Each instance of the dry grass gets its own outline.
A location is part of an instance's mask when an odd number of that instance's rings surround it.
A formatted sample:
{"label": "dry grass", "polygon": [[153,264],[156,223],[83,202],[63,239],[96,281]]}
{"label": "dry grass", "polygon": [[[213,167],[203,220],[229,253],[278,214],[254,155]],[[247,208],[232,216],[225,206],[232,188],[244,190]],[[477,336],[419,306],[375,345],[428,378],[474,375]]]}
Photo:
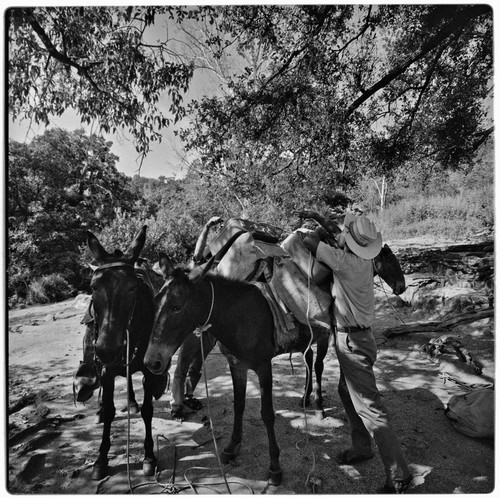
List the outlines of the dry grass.
{"label": "dry grass", "polygon": [[492,196],[485,195],[485,191],[479,190],[460,196],[421,196],[408,200],[403,200],[390,206],[380,213],[370,216],[382,232],[385,239],[397,239],[412,238],[423,234],[435,236],[446,239],[459,240],[482,231],[493,226],[494,222],[494,202]]}

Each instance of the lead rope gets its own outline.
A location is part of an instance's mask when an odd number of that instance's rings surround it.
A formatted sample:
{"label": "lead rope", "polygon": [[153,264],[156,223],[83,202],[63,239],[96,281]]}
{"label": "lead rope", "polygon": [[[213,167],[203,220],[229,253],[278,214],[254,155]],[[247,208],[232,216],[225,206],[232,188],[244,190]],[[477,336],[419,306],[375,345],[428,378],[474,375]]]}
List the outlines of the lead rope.
{"label": "lead rope", "polygon": [[406,325],[406,324],[402,318],[401,318],[392,304],[389,299],[389,297],[386,290],[381,277],[380,276],[375,270],[375,265],[373,259],[372,260],[372,266],[374,271],[377,275],[380,281],[380,285],[382,288],[384,292],[386,299],[387,302],[392,309],[394,314],[399,321],[404,325]]}
{"label": "lead rope", "polygon": [[210,425],[210,429],[212,437],[214,444],[214,448],[220,470],[225,484],[228,491],[228,494],[232,494],[222,463],[220,459],[219,452],[217,444],[217,439],[215,433],[211,411],[211,406],[208,388],[208,383],[207,379],[205,358],[203,342],[203,336],[204,335],[200,334],[200,340],[203,363],[204,380],[207,402],[208,417]]}
{"label": "lead rope", "polygon": [[[309,257],[308,280],[308,294],[306,318],[308,327],[310,332],[310,339],[307,347],[303,353],[303,359],[306,369],[306,387],[312,380],[312,375],[305,359],[307,351],[311,349],[314,338],[312,327],[310,321],[310,292],[311,294],[310,286],[312,267],[312,255],[310,252]],[[311,469],[307,475],[305,482],[306,487],[310,486],[314,494],[316,490],[316,482],[315,475],[316,463],[315,454],[309,443],[309,437],[307,415],[305,404],[305,396],[304,394],[303,403],[303,408],[305,424],[306,440],[306,444],[312,456],[312,465]],[[296,442],[296,448],[300,451],[299,445],[300,441]]]}
{"label": "lead rope", "polygon": [[203,326],[199,326],[192,332],[197,336],[201,337],[201,333],[207,331],[211,326],[212,325],[208,323],[211,318],[214,305],[214,298],[215,296],[213,283],[210,280],[209,282],[211,286],[211,295],[212,297],[211,301],[211,305],[208,316]]}
{"label": "lead rope", "polygon": [[126,356],[127,360],[126,365],[126,372],[127,394],[127,443],[126,447],[127,461],[127,473],[129,489],[130,493],[134,494],[133,488],[131,480],[130,469],[130,450],[129,452],[130,444],[130,386],[130,367],[129,356],[130,350],[129,331],[129,327],[127,327],[126,332],[127,337]]}
{"label": "lead rope", "polygon": [[131,418],[130,411],[130,382],[131,384],[130,363],[134,359],[130,360],[130,334],[129,330],[135,310],[136,304],[136,299],[134,302],[128,323],[126,329],[126,373],[127,395],[127,431],[126,452],[127,458],[126,456],[127,476],[130,494],[134,494],[134,489],[132,485],[130,470],[130,422]]}
{"label": "lead rope", "polygon": [[[211,406],[208,388],[208,383],[207,379],[205,357],[203,339],[203,332],[205,332],[212,326],[209,324],[212,314],[214,305],[215,295],[213,283],[209,281],[211,288],[211,305],[209,313],[204,325],[195,329],[194,333],[199,335],[203,362],[204,381],[207,401],[208,418],[210,425],[210,429],[215,448],[215,452],[221,473],[223,477],[225,484],[229,494],[232,494],[227,479],[219,454],[213,423],[211,412]],[[196,490],[192,490],[196,493]]]}

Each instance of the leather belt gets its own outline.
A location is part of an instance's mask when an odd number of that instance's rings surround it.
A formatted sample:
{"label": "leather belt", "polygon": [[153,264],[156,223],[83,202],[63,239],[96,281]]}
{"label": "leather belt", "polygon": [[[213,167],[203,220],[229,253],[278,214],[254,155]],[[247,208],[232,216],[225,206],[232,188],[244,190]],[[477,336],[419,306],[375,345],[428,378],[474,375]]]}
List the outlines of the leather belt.
{"label": "leather belt", "polygon": [[357,332],[362,332],[366,331],[370,329],[370,327],[347,326],[346,326],[340,326],[337,328],[339,332],[344,332],[348,333]]}

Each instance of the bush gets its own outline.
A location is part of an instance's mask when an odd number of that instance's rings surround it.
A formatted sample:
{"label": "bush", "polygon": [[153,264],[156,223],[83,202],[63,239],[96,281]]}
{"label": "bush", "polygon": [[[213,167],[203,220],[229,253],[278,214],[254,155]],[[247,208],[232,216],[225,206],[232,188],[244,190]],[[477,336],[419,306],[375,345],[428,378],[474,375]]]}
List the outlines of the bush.
{"label": "bush", "polygon": [[371,216],[386,240],[390,240],[410,238],[426,235],[430,235],[443,239],[460,240],[493,226],[494,221],[493,204],[493,196],[488,192],[474,189],[457,196],[416,196],[409,200],[402,200],[389,206],[384,210],[375,215]]}
{"label": "bush", "polygon": [[32,304],[44,304],[62,301],[70,297],[73,290],[66,280],[59,274],[52,274],[35,280],[30,284],[28,295],[28,302]]}

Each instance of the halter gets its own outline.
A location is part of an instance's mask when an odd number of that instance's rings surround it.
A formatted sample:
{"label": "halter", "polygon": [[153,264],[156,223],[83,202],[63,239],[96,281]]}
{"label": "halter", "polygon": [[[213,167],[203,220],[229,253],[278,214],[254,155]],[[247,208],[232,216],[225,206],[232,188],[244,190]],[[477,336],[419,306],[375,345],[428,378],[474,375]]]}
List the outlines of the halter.
{"label": "halter", "polygon": [[106,263],[97,267],[94,273],[102,269],[106,269],[116,267],[129,267],[134,268],[134,266],[128,263],[122,262],[112,262],[110,263]]}

